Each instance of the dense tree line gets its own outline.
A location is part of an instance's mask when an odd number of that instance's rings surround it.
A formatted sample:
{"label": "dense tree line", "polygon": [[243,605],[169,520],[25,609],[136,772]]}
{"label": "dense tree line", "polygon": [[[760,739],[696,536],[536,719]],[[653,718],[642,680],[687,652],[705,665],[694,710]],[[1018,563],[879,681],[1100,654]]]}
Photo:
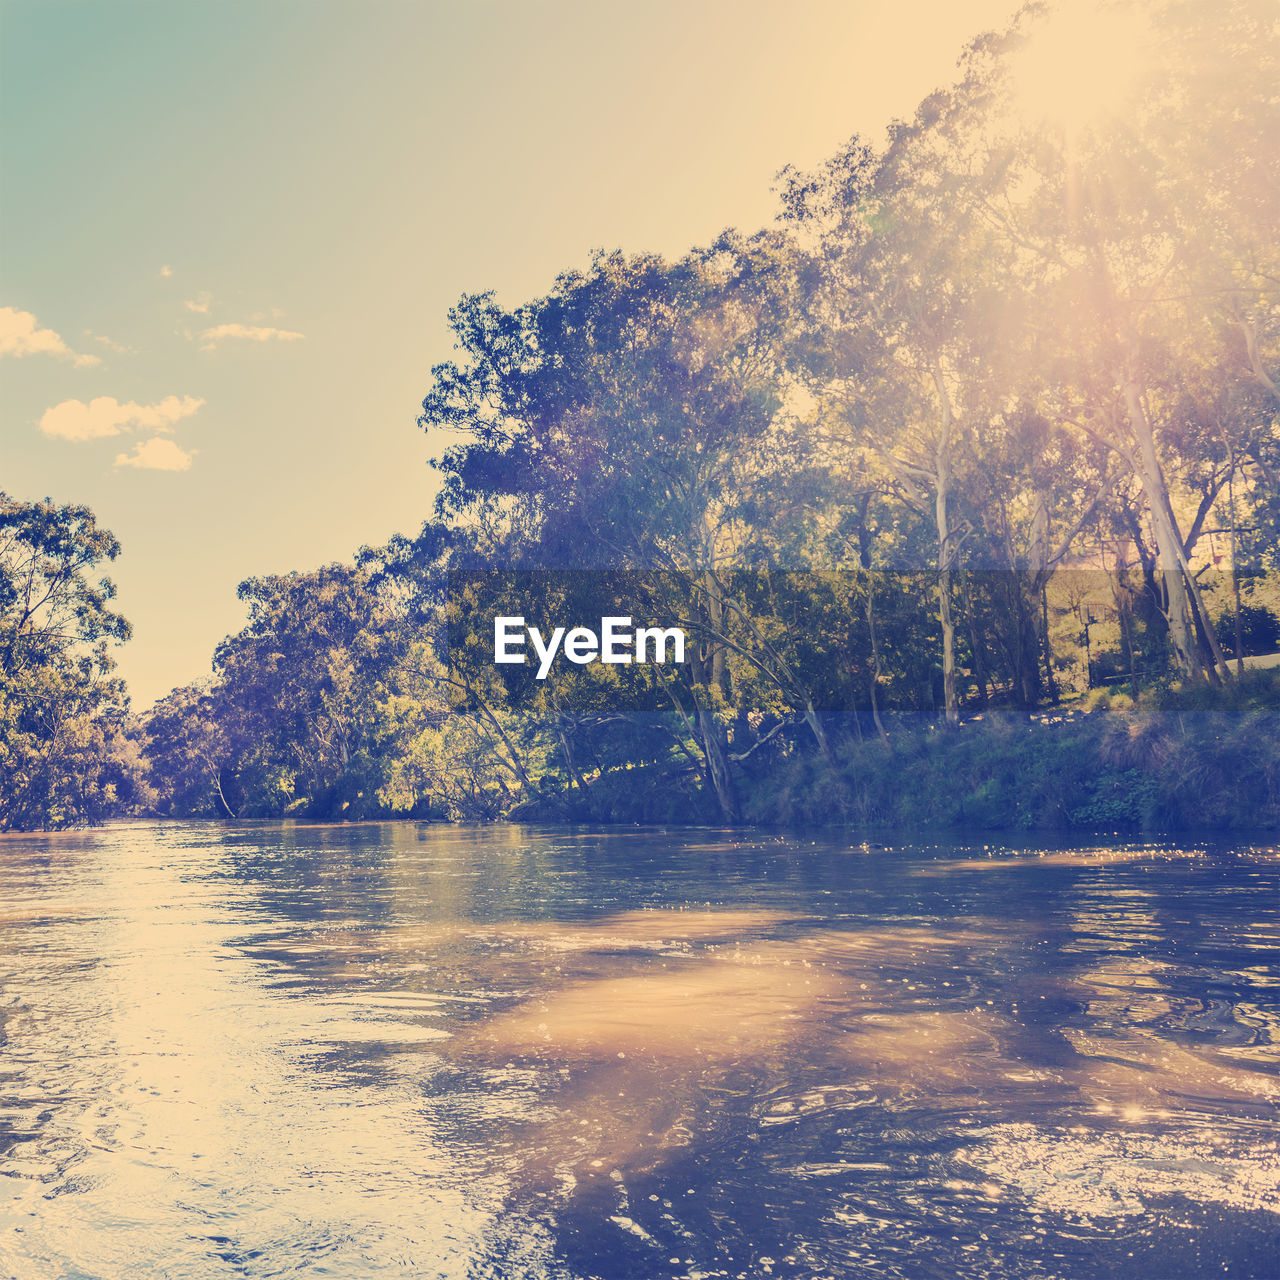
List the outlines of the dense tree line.
{"label": "dense tree line", "polygon": [[[936,821],[1087,825],[1191,821],[1186,786],[1238,796],[1236,817],[1280,818],[1280,740],[1274,684],[1245,675],[1243,658],[1280,647],[1275,588],[1280,516],[1280,61],[1273,7],[1262,0],[1148,0],[1101,11],[1141,35],[1086,117],[1058,111],[1027,72],[1070,12],[1030,6],[1008,31],[974,43],[952,88],[934,94],[878,148],[858,137],[813,172],[783,171],[776,225],[753,234],[730,232],[676,260],[607,252],[514,309],[487,292],[464,296],[450,313],[457,355],[434,369],[421,412],[441,481],[433,515],[417,537],[362,551],[355,563],[242,583],[248,625],[216,650],[212,680],[166,697],[145,721],[148,775],[165,813],[238,816],[375,815],[901,821],[904,787],[929,788]],[[693,644],[684,666],[576,667],[548,681],[492,662],[492,617],[505,610],[554,624],[621,612],[688,629]],[[1187,729],[1187,713],[1230,708],[1229,727]],[[1229,822],[1232,803],[1207,800],[1199,817]]]}

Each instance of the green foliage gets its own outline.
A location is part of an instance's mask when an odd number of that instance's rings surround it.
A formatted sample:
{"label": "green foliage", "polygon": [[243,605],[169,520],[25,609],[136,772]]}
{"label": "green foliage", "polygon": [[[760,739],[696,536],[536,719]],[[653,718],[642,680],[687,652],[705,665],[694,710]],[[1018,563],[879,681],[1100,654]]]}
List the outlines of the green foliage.
{"label": "green foliage", "polygon": [[405,633],[370,583],[367,570],[331,564],[313,572],[246,580],[238,591],[250,610],[246,627],[220,644],[215,654],[215,680],[208,689],[179,690],[158,704],[147,720],[148,758],[162,808],[175,813],[213,812],[240,817],[277,817],[293,813],[317,817],[369,816],[383,810],[381,794],[389,783],[395,733],[406,731],[403,715],[397,720],[392,672],[406,649]]}
{"label": "green foliage", "polygon": [[[1242,655],[1247,656],[1272,654],[1280,651],[1280,616],[1266,606],[1242,603],[1239,612],[1239,627]],[[1235,610],[1231,609],[1223,613],[1217,622],[1218,634],[1222,636],[1229,653],[1234,653],[1234,639],[1236,628]]]}
{"label": "green foliage", "polygon": [[994,717],[952,734],[924,724],[899,723],[890,749],[877,742],[843,742],[835,770],[808,753],[786,753],[752,776],[747,814],[751,821],[777,825],[840,824],[863,830],[1041,832],[1260,831],[1280,826],[1280,691],[1271,683],[1251,706],[1225,700],[1212,710],[1178,712],[1149,705],[1101,710],[1073,718],[1028,722],[1022,717]]}
{"label": "green foliage", "polygon": [[119,555],[119,544],[86,507],[43,502],[23,503],[0,492],[0,830],[56,829],[81,823],[97,823],[147,798],[139,772],[137,732],[129,720],[123,686],[110,675],[115,665],[109,648],[129,638],[129,624],[110,606],[116,592],[109,578],[96,576],[100,566]]}
{"label": "green foliage", "polygon": [[[1257,533],[1274,522],[1280,440],[1274,186],[1259,178],[1258,147],[1275,133],[1276,36],[1256,0],[1228,0],[1206,21],[1204,8],[1141,0],[1153,52],[1124,111],[1072,131],[1019,107],[1020,60],[1053,32],[1053,8],[1028,7],[1004,33],[974,43],[958,83],[932,96],[877,149],[857,138],[813,172],[784,171],[779,225],[756,235],[727,234],[676,259],[605,252],[517,307],[474,292],[449,312],[457,355],[433,369],[419,424],[438,441],[436,514],[419,535],[361,555],[360,565],[243,584],[250,623],[218,649],[215,684],[186,698],[176,732],[154,720],[155,776],[172,776],[172,803],[245,814],[410,812],[487,817],[503,813],[627,820],[682,814],[734,821],[884,823],[1012,829],[1178,825],[1212,812],[1233,820],[1226,779],[1250,778],[1253,814],[1271,813],[1269,783],[1233,745],[1247,722],[1268,742],[1270,695],[1236,679],[1213,648],[1226,597],[1204,571],[1227,544],[1234,563],[1267,558]],[[644,611],[648,623],[685,628],[693,651],[683,668],[581,666],[539,681],[531,667],[493,664],[492,618],[517,614],[541,629]],[[1268,613],[1241,611],[1249,648],[1266,643]],[[1247,49],[1249,74],[1222,74]],[[1201,711],[1222,729],[1186,729]]]}
{"label": "green foliage", "polygon": [[[783,171],[778,225],[751,236],[730,232],[675,259],[604,252],[515,308],[469,293],[449,313],[457,354],[433,369],[418,424],[431,435],[441,487],[422,533],[361,552],[356,563],[245,581],[246,626],[217,647],[212,681],[168,695],[146,720],[146,760],[159,811],[176,814],[486,817],[513,814],[620,821],[829,822],[1017,830],[1155,827],[1274,818],[1274,680],[1237,677],[1222,654],[1280,646],[1273,591],[1280,464],[1280,204],[1271,176],[1280,40],[1264,1],[1133,0],[1150,39],[1125,108],[1071,126],[1019,103],[1026,54],[1054,34],[1054,6],[1027,6],[1006,31],[974,42],[957,83],[934,94],[877,149],[858,137],[813,172]],[[63,787],[133,749],[104,646],[126,632],[87,570],[116,551],[81,508],[10,510],[27,531],[0,587],[8,657],[0,713],[15,822],[79,820],[119,804],[125,781]],[[542,682],[530,667],[493,664],[492,618],[519,614],[541,629],[643,612],[644,622],[689,633],[684,666],[569,666]],[[54,583],[49,626],[22,603]],[[1211,570],[1226,557],[1244,585]]]}

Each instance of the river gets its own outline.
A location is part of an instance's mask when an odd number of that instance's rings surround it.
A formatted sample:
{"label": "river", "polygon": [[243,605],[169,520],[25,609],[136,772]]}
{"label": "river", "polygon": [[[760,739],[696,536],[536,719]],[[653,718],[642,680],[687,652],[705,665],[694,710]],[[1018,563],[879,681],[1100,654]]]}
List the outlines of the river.
{"label": "river", "polygon": [[1280,1219],[1278,850],[1262,846],[1115,844],[1107,847],[863,844],[816,834],[496,826],[155,823],[0,840],[0,1275],[29,1280],[310,1276],[488,1279],[874,1277],[1018,1280],[1275,1276]]}

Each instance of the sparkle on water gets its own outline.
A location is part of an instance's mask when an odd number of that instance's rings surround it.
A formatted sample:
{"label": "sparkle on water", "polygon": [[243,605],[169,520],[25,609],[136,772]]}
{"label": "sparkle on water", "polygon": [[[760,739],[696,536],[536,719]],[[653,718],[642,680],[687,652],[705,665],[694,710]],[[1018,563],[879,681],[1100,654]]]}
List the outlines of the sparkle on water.
{"label": "sparkle on water", "polygon": [[459,1277],[985,1277],[1027,1280],[1270,1275],[1280,1212],[1277,1100],[1276,849],[1136,846],[1057,849],[862,845],[755,833],[366,826],[212,824],[125,825],[93,833],[0,840],[0,1274],[27,1280],[381,1275]]}

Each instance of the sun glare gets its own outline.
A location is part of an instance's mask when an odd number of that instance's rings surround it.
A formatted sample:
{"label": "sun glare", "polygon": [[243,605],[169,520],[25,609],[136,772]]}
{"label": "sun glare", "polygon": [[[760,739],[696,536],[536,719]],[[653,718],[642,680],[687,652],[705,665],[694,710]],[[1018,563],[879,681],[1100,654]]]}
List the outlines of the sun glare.
{"label": "sun glare", "polygon": [[1018,55],[1013,76],[1013,107],[1026,122],[1056,125],[1071,139],[1107,120],[1119,117],[1133,100],[1151,55],[1152,34],[1149,25],[1133,10],[1086,0],[1069,0],[1031,31],[1028,41]]}

